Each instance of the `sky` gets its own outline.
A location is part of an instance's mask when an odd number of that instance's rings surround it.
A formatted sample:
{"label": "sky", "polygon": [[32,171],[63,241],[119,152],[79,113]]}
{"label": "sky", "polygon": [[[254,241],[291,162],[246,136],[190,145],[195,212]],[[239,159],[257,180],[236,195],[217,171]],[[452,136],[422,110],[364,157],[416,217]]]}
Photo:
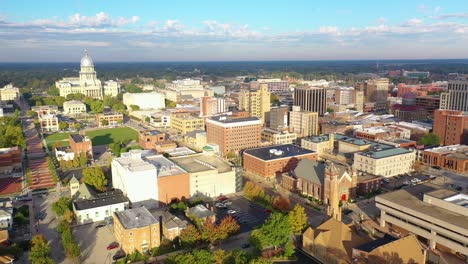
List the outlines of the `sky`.
{"label": "sky", "polygon": [[468,59],[468,4],[466,0],[439,1],[433,0],[407,1],[344,0],[340,1],[300,0],[281,1],[277,0],[220,0],[214,1],[192,0],[131,0],[69,0],[65,1],[41,0],[1,0],[0,5],[0,62],[72,62],[79,61],[85,48],[95,62],[184,61],[237,61],[326,60],[441,59]]}

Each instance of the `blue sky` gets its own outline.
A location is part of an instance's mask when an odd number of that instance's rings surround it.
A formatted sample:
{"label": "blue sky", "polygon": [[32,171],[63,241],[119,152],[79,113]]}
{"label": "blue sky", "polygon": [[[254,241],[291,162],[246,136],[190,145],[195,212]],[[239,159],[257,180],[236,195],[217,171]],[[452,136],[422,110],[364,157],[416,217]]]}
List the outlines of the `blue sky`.
{"label": "blue sky", "polygon": [[5,0],[0,2],[0,62],[45,61],[78,61],[83,49],[87,48],[95,61],[169,61],[276,60],[418,59],[468,58],[468,4],[465,0],[443,1],[311,1],[247,1],[243,0],[193,1],[172,0],[168,1],[124,1],[120,0],[82,1],[41,1]]}

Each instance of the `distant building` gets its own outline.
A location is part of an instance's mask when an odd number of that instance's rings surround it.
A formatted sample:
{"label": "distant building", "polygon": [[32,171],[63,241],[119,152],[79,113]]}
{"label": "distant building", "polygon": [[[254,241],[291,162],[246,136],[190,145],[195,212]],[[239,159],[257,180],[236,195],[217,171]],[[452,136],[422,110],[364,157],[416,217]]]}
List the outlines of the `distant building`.
{"label": "distant building", "polygon": [[169,137],[165,132],[162,132],[158,130],[148,130],[144,131],[140,131],[138,136],[138,140],[139,146],[145,149],[149,150],[150,149],[155,149],[157,143],[166,141],[170,138]]}
{"label": "distant building", "polygon": [[139,107],[141,109],[162,109],[166,107],[165,102],[165,98],[164,94],[157,92],[152,92],[148,93],[124,93],[123,96],[123,102],[127,107],[129,110],[131,105],[135,105]]}
{"label": "distant building", "polygon": [[[96,122],[99,128],[100,127],[111,126],[115,126],[118,124],[123,122],[123,114],[119,113],[100,113],[102,114],[97,114],[95,118],[96,118]],[[104,122],[107,122],[107,125],[104,124]]]}
{"label": "distant building", "polygon": [[387,78],[380,78],[378,79],[372,79],[367,81],[367,83],[365,93],[365,102],[373,102],[375,103],[375,107],[374,111],[379,112],[383,112],[387,111],[387,103],[386,105],[387,100],[389,83],[389,79]]}
{"label": "distant building", "polygon": [[260,83],[266,83],[270,92],[275,93],[288,92],[289,90],[289,82],[284,80],[278,79],[258,79],[257,82]]}
{"label": "distant building", "polygon": [[198,151],[202,151],[203,147],[207,145],[207,135],[206,131],[202,130],[195,130],[188,133],[184,136],[184,142],[190,147]]}
{"label": "distant building", "polygon": [[70,101],[67,101],[63,103],[63,113],[67,115],[79,115],[85,113],[86,113],[86,105],[82,102],[74,100]]}
{"label": "distant building", "polygon": [[45,114],[41,115],[38,115],[38,119],[41,129],[42,132],[54,132],[59,131],[59,122],[58,117],[54,114]]}
{"label": "distant building", "polygon": [[262,140],[270,142],[275,145],[291,144],[295,143],[295,142],[297,138],[297,134],[295,133],[291,133],[287,131],[277,131],[272,129],[266,128],[265,127],[262,131]]}
{"label": "distant building", "polygon": [[449,81],[448,86],[448,91],[441,94],[440,105],[440,109],[447,110],[455,110],[459,111],[468,112],[468,74],[466,75],[461,75],[454,79]]}
{"label": "distant building", "polygon": [[114,234],[118,243],[119,243],[121,248],[125,253],[130,254],[134,252],[134,251],[145,252],[159,246],[161,241],[160,222],[144,207],[136,207],[123,211],[116,212],[113,214],[114,224]]}
{"label": "distant building", "polygon": [[431,249],[442,248],[450,252],[454,253],[458,252],[468,257],[468,247],[466,243],[468,235],[468,208],[465,206],[468,202],[468,196],[446,189],[434,184],[424,183],[404,189],[380,195],[375,198],[376,206],[381,210],[380,219],[380,225],[383,227],[390,226],[405,230],[414,234],[427,240]]}
{"label": "distant building", "polygon": [[60,96],[64,97],[66,98],[68,94],[78,93],[82,94],[86,96],[91,97],[102,100],[105,95],[108,95],[114,97],[120,92],[120,84],[112,80],[104,83],[103,86],[101,82],[96,76],[96,72],[94,70],[94,66],[93,62],[91,58],[88,54],[86,49],[81,60],[80,69],[80,77],[72,77],[64,78],[56,82],[56,86],[59,90]]}
{"label": "distant building", "polygon": [[324,153],[332,151],[334,148],[334,135],[332,132],[331,134],[327,134],[318,136],[314,136],[307,138],[305,138],[301,139],[301,147],[306,149],[311,150],[317,153],[319,159],[323,158]]}
{"label": "distant building", "polygon": [[22,151],[21,147],[17,146],[13,147],[5,148],[0,148],[0,174],[8,175],[13,176],[11,175],[22,174]]}
{"label": "distant building", "polygon": [[19,88],[15,87],[11,84],[9,84],[0,89],[0,101],[8,101],[6,102],[13,101],[18,101],[20,97],[20,93]]}
{"label": "distant building", "polygon": [[436,95],[434,96],[417,96],[416,99],[416,106],[424,109],[431,115],[433,114],[435,110],[439,109],[440,103],[440,95]]}
{"label": "distant building", "polygon": [[225,156],[229,153],[237,154],[240,150],[257,147],[261,144],[261,138],[262,122],[258,117],[238,118],[233,118],[225,116],[219,116],[206,119],[207,133],[207,143],[215,144],[219,146],[221,155]]}
{"label": "distant building", "polygon": [[427,78],[431,75],[430,74],[429,72],[413,71],[403,71],[403,76],[412,79]]}
{"label": "distant building", "polygon": [[170,158],[172,162],[173,162],[185,170],[189,174],[190,186],[190,197],[195,196],[216,197],[220,195],[232,194],[236,192],[236,175],[235,170],[230,163],[215,155],[199,154],[190,155]]}
{"label": "distant building", "polygon": [[451,110],[436,110],[434,113],[434,119],[433,132],[439,136],[442,145],[468,144],[468,114],[461,111]]}
{"label": "distant building", "polygon": [[203,96],[205,97],[200,98],[200,116],[203,117],[208,117],[221,113],[226,112],[226,108],[225,99],[221,98],[215,98],[207,96]]}
{"label": "distant building", "polygon": [[191,114],[187,113],[174,113],[172,114],[171,115],[171,122],[170,127],[178,132],[183,135],[184,135],[194,130],[204,130],[205,125],[204,120],[203,118],[197,117]]}
{"label": "distant building", "polygon": [[284,130],[288,129],[289,123],[289,108],[286,106],[281,106],[279,107],[272,107],[270,110],[270,123],[269,127],[274,130]]}
{"label": "distant building", "polygon": [[301,159],[317,160],[317,153],[291,144],[285,144],[287,145],[269,146],[245,150],[243,154],[243,166],[245,171],[267,178],[273,178],[277,174],[293,170]]}
{"label": "distant building", "polygon": [[239,110],[243,110],[248,111],[251,117],[257,117],[261,119],[264,124],[269,119],[270,109],[270,94],[267,84],[260,84],[260,89],[256,91],[243,89],[240,91],[239,98]]}
{"label": "distant building", "polygon": [[355,169],[375,175],[386,177],[392,177],[400,174],[411,173],[414,169],[414,163],[416,159],[416,155],[415,151],[402,148],[391,148],[383,150],[373,149],[367,151],[355,153],[353,166]]}
{"label": "distant building", "polygon": [[216,94],[222,95],[225,94],[226,91],[225,86],[222,86],[219,85],[215,86],[210,86],[209,89],[210,89]]}
{"label": "distant building", "polygon": [[120,190],[111,191],[102,193],[96,193],[88,186],[84,183],[80,184],[76,178],[72,177],[70,181],[70,187],[73,211],[76,217],[77,224],[85,224],[103,221],[110,221],[114,212],[123,211],[129,208],[129,204],[128,199],[124,196]]}
{"label": "distant building", "polygon": [[69,143],[70,147],[75,154],[75,155],[79,155],[81,153],[86,153],[86,154],[88,158],[92,158],[93,156],[93,149],[92,142],[90,138],[86,136],[78,134],[70,134],[69,137]]}
{"label": "distant building", "polygon": [[450,145],[448,146],[440,147],[424,150],[422,160],[424,164],[431,166],[436,166],[441,168],[459,173],[463,173],[468,172],[468,146],[464,145]]}
{"label": "distant building", "polygon": [[[209,89],[204,89],[203,85],[200,82],[200,80],[188,79],[181,80],[175,80],[170,83],[166,83],[166,89],[172,90],[176,92],[177,100],[170,100],[174,101],[178,101],[181,97],[188,96],[194,99],[200,98],[204,96],[213,96],[214,92]],[[169,99],[167,92],[165,97]]]}
{"label": "distant building", "polygon": [[319,121],[318,113],[316,112],[301,111],[299,106],[294,106],[290,114],[289,118],[290,131],[296,133],[299,138],[313,136],[318,134],[319,128],[318,119]]}
{"label": "distant building", "polygon": [[300,106],[300,111],[315,112],[321,115],[327,112],[326,107],[327,102],[326,99],[326,90],[322,87],[309,87],[296,87],[294,90],[294,101],[293,106]]}

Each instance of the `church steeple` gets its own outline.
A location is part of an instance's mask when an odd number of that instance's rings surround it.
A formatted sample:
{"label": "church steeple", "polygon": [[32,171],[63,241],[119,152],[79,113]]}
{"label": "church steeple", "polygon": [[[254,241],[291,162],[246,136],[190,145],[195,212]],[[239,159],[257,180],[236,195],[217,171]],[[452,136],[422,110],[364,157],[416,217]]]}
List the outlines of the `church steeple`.
{"label": "church steeple", "polygon": [[329,201],[327,209],[327,215],[332,218],[337,219],[335,220],[341,221],[341,208],[339,205],[340,200],[339,195],[339,190],[338,185],[339,181],[338,176],[338,171],[335,165],[331,162],[326,165],[328,165],[324,176],[328,178],[330,191],[329,198],[330,196]]}

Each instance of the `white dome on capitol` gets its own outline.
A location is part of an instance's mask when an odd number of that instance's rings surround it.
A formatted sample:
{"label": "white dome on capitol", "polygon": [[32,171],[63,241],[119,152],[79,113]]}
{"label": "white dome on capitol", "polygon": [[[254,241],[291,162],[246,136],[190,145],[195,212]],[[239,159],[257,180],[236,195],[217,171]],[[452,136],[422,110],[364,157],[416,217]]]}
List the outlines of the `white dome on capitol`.
{"label": "white dome on capitol", "polygon": [[81,60],[81,67],[94,67],[93,62],[91,58],[88,54],[87,50],[85,48],[84,54]]}

